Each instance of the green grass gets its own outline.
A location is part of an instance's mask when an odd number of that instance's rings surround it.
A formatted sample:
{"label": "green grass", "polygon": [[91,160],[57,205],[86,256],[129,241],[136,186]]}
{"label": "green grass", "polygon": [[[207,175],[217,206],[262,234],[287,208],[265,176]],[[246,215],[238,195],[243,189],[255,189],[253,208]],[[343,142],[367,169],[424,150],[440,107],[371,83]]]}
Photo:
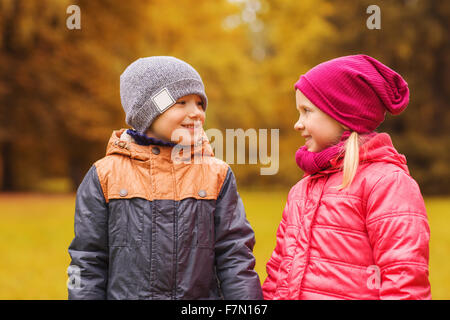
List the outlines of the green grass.
{"label": "green grass", "polygon": [[[73,237],[74,195],[60,196],[26,195],[0,195],[0,250],[1,254],[0,265],[0,299],[67,299],[66,272],[70,260],[67,249]],[[256,244],[254,252],[257,260],[256,269],[262,281],[266,278],[265,265],[275,245],[275,233],[279,223],[287,194],[287,192],[271,192],[241,191],[248,218],[256,233]],[[426,202],[431,231],[430,254],[430,277],[433,299],[450,299],[450,229],[450,198],[428,198]]]}

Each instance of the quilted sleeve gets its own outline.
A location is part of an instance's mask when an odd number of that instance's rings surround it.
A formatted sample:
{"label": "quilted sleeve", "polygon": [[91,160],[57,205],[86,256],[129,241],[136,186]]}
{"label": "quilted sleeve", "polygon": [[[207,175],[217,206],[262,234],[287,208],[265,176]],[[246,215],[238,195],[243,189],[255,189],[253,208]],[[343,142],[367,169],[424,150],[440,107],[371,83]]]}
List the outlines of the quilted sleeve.
{"label": "quilted sleeve", "polygon": [[69,300],[89,299],[90,300],[106,299],[106,291],[108,275],[108,262],[109,258],[108,251],[108,209],[103,194],[95,166],[92,166],[79,187],[77,192],[74,225],[75,236],[68,249],[71,259],[69,269],[68,296]]}
{"label": "quilted sleeve", "polygon": [[242,201],[238,193],[235,178],[231,169],[228,169],[227,176],[225,180],[217,202],[215,216],[216,240],[215,244],[216,266],[217,274],[224,298],[228,300],[258,300],[262,299],[262,293],[261,286],[258,274],[254,271],[255,261],[253,253],[253,248],[255,244],[255,239],[254,232],[247,219]]}
{"label": "quilted sleeve", "polygon": [[431,290],[429,280],[429,247],[430,231],[424,202],[417,183],[405,172],[399,171],[385,176],[379,179],[372,189],[367,199],[367,208],[366,225],[373,251],[373,255],[380,277],[379,281],[380,299],[394,300],[399,299],[431,299]]}

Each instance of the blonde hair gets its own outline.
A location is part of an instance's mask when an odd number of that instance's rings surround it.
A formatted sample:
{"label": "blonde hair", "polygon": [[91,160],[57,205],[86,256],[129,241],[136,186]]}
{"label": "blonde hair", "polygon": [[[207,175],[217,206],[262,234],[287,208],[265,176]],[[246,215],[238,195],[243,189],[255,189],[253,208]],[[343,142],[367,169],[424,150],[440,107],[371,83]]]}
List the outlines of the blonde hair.
{"label": "blonde hair", "polygon": [[359,163],[359,150],[361,143],[360,135],[357,132],[353,131],[350,135],[345,144],[344,149],[345,154],[343,164],[343,180],[341,185],[337,187],[339,191],[349,186],[352,182],[356,174]]}

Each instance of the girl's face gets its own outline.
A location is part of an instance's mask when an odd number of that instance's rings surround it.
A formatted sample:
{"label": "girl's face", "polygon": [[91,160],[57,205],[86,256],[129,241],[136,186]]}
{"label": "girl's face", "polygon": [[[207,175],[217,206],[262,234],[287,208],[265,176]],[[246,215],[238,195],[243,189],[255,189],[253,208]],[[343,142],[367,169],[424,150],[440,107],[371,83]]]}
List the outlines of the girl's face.
{"label": "girl's face", "polygon": [[301,132],[302,136],[306,139],[305,145],[310,152],[318,152],[338,142],[342,134],[346,128],[314,105],[298,88],[296,91],[296,107],[300,114],[298,121],[294,124],[294,129]]}
{"label": "girl's face", "polygon": [[194,130],[196,134],[201,134],[201,129],[205,120],[205,114],[203,100],[197,95],[193,94],[179,98],[176,103],[158,117],[156,119],[149,128],[146,133],[147,136],[173,142],[184,145],[192,145],[194,142]]}

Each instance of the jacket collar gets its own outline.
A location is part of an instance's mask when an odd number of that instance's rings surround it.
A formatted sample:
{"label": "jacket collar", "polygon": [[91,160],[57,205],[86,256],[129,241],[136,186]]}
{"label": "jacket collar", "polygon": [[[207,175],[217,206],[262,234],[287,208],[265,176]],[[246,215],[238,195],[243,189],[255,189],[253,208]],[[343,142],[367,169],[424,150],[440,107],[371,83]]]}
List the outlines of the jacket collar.
{"label": "jacket collar", "polygon": [[[386,133],[378,133],[373,137],[364,143],[360,148],[360,164],[380,162],[390,163],[396,165],[409,174],[406,158],[404,155],[397,152],[392,143],[391,137]],[[312,178],[327,175],[342,170],[343,162],[345,154],[341,154],[329,161],[331,165],[330,167],[311,176]],[[306,173],[304,177],[309,176]]]}
{"label": "jacket collar", "polygon": [[181,155],[182,155],[181,160],[186,160],[191,159],[196,155],[201,155],[211,157],[215,156],[205,132],[202,130],[202,136],[198,139],[194,145],[190,146],[182,147],[178,145],[174,147],[170,146],[152,145],[146,146],[137,144],[132,137],[126,131],[127,129],[114,130],[107,145],[106,155],[118,154],[142,161],[146,161],[150,159],[152,154],[152,149],[158,148],[159,152],[158,156],[167,159],[171,160],[173,148],[177,148],[176,152]]}

